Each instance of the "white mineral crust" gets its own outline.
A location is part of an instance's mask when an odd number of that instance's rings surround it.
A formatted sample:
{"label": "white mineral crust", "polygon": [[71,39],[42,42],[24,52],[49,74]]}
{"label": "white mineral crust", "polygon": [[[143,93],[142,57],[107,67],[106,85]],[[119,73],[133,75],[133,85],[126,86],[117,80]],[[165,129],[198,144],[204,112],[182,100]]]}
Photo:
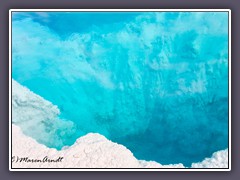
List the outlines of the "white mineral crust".
{"label": "white mineral crust", "polygon": [[[48,101],[30,91],[30,90],[13,80],[12,81],[12,146],[12,167],[15,168],[184,168],[183,164],[178,164],[162,165],[156,162],[152,161],[139,160],[134,157],[131,151],[124,146],[110,141],[103,136],[97,133],[90,133],[77,139],[75,143],[70,147],[66,147],[59,151],[55,149],[46,147],[45,145],[39,143],[33,138],[26,135],[23,130],[27,131],[30,128],[35,128],[42,137],[48,136],[40,134],[45,127],[42,125],[44,121],[50,121],[56,117],[60,113],[58,108]],[[228,168],[228,150],[222,150],[222,151],[215,152],[211,158],[207,158],[201,162],[195,163],[192,164],[192,168]],[[20,161],[21,158],[25,158],[28,157],[28,161],[42,160],[47,157],[50,160],[56,160],[60,157],[64,157],[61,161],[55,162],[34,162]]]}

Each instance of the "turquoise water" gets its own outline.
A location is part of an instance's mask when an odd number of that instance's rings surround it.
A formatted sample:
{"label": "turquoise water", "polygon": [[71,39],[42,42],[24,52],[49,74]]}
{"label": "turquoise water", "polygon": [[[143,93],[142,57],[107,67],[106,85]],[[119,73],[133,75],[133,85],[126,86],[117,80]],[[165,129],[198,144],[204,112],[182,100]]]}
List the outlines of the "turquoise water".
{"label": "turquoise water", "polygon": [[138,159],[153,160],[163,164],[182,163],[186,166],[210,156],[214,152],[228,147],[228,14],[223,12],[205,13],[190,12],[178,13],[167,12],[117,13],[112,12],[98,13],[76,13],[48,13],[44,12],[34,13],[13,13],[12,30],[12,74],[13,78],[33,91],[58,106],[61,112],[60,119],[74,122],[76,129],[69,129],[70,135],[60,130],[55,132],[64,143],[45,141],[46,146],[60,149],[65,145],[72,145],[77,138],[90,132],[98,132],[113,141],[124,145],[131,150]]}

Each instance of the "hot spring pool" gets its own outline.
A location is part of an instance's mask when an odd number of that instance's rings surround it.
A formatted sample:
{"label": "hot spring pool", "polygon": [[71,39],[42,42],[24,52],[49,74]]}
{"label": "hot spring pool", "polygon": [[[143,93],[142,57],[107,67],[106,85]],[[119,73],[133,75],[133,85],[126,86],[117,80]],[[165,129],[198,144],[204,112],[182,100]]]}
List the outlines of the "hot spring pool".
{"label": "hot spring pool", "polygon": [[223,12],[187,12],[181,13],[175,12],[109,13],[92,13],[82,12],[61,13],[53,12],[31,13],[24,12],[13,14],[12,29],[12,77],[17,81],[45,99],[58,106],[61,112],[58,121],[70,121],[74,123],[74,128],[59,127],[53,131],[50,126],[46,132],[48,136],[57,135],[61,141],[55,141],[50,138],[37,135],[29,129],[31,135],[39,142],[49,147],[60,149],[64,146],[72,145],[79,137],[91,132],[100,133],[112,141],[122,144],[132,151],[135,157],[146,160],[153,160],[163,164],[182,163],[186,166],[210,156],[213,152],[228,148],[228,14]]}

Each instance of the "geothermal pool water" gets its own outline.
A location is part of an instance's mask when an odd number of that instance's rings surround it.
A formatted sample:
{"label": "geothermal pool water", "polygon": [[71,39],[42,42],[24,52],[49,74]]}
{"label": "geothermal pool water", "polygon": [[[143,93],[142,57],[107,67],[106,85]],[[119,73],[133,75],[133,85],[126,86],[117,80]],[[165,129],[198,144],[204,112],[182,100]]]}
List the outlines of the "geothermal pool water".
{"label": "geothermal pool water", "polygon": [[[65,122],[56,129],[49,127],[39,134],[29,128],[27,134],[46,146],[60,149],[65,146],[71,146],[79,137],[91,132],[100,133],[112,141],[122,144],[132,151],[136,158],[146,160],[153,160],[163,164],[183,163],[187,167],[193,162],[197,162],[211,156],[213,152],[224,149],[228,147],[228,13],[222,12],[144,12],[140,13],[126,12],[84,12],[41,12],[35,13],[21,12],[13,13],[12,26],[12,77],[17,81],[45,99],[58,106],[61,112],[58,121],[72,122],[75,126],[66,126]],[[53,140],[52,135],[59,138]]]}

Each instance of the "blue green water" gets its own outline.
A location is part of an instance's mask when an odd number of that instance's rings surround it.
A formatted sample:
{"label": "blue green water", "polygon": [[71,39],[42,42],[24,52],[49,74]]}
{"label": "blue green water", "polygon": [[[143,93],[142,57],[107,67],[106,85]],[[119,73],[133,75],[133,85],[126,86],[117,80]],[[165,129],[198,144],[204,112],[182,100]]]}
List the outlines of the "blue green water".
{"label": "blue green water", "polygon": [[64,143],[44,142],[48,146],[60,149],[65,145],[72,145],[77,138],[90,132],[98,132],[113,141],[124,145],[131,150],[138,159],[153,160],[162,164],[181,163],[188,166],[193,162],[197,162],[209,156],[214,152],[228,147],[228,14],[224,12],[198,12],[165,12],[120,13],[110,12],[100,13],[74,12],[63,13],[45,12],[31,13],[24,12],[13,14],[12,27],[12,74],[13,78],[47,100],[58,106],[61,112],[60,119],[74,122],[76,129],[67,135],[59,129],[57,133]]}

